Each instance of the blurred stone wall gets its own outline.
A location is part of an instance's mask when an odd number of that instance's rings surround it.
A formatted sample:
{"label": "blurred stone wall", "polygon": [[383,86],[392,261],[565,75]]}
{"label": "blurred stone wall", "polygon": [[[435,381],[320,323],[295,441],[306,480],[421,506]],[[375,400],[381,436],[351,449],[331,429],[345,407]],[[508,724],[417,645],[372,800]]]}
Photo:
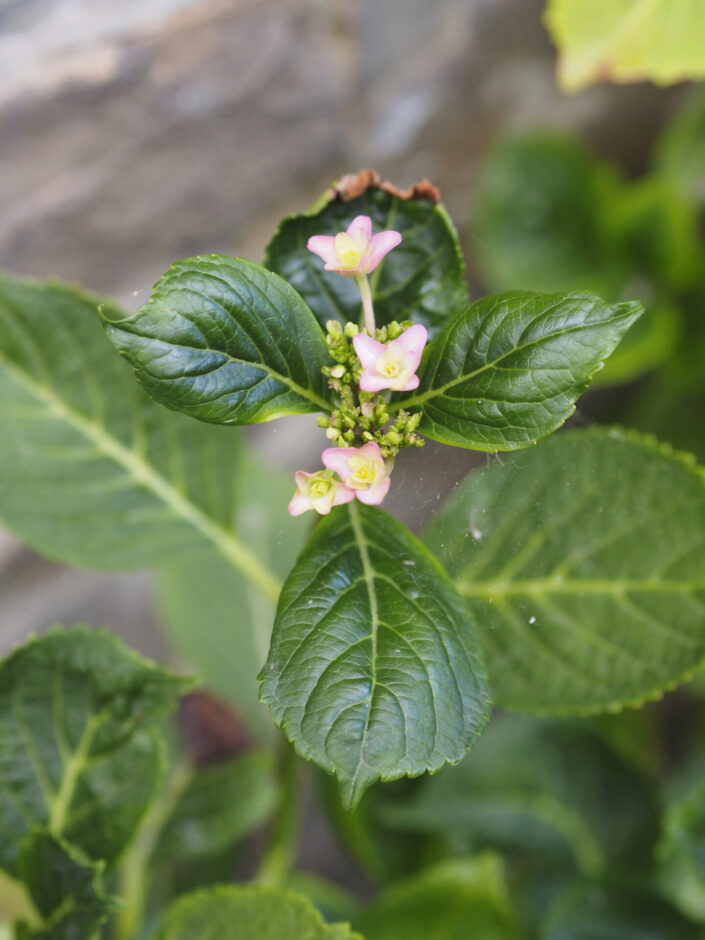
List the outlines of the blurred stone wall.
{"label": "blurred stone wall", "polygon": [[[554,54],[541,23],[542,0],[149,0],[0,0],[0,266],[19,273],[66,278],[114,296],[132,308],[145,300],[154,281],[177,258],[202,252],[240,254],[258,259],[281,214],[304,207],[338,174],[370,164],[402,185],[425,176],[437,183],[462,230],[467,217],[473,178],[487,145],[503,129],[539,124],[579,129],[607,154],[635,168],[675,95],[646,85],[599,88],[565,99],[554,87]],[[0,543],[0,649],[54,619],[85,619],[121,628],[141,647],[155,648],[144,576],[105,577],[58,568],[33,557],[5,535]],[[288,438],[292,446],[300,437],[298,424]]]}

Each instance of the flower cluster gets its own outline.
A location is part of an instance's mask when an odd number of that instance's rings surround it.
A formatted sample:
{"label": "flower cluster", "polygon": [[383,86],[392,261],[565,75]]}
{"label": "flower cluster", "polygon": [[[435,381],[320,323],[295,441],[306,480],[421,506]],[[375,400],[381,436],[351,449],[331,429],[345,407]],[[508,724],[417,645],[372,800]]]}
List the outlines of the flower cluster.
{"label": "flower cluster", "polygon": [[323,370],[339,402],[330,415],[319,417],[318,422],[335,445],[324,450],[321,457],[325,469],[312,473],[298,471],[295,476],[297,490],[289,505],[289,513],[298,515],[310,509],[326,516],[334,506],[356,499],[371,505],[382,503],[389,489],[394,458],[404,446],[423,446],[424,440],[415,433],[421,414],[391,408],[381,391],[408,392],[420,385],[416,374],[427,339],[426,327],[410,322],[392,322],[379,329],[375,327],[371,293],[366,277],[392,248],[401,242],[401,234],[390,231],[371,235],[372,222],[368,216],[357,216],[346,230],[335,236],[312,236],[307,247],[325,261],[325,269],[347,276],[356,275],[360,287],[365,326],[364,332],[355,323],[328,322],[326,342],[334,364]]}

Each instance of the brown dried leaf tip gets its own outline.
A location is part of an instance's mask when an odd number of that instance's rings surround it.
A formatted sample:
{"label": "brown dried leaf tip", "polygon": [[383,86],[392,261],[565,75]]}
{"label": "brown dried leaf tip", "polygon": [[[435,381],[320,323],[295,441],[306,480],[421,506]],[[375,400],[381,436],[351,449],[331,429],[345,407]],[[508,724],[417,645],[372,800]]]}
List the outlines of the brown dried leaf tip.
{"label": "brown dried leaf tip", "polygon": [[333,194],[332,198],[338,197],[345,202],[355,199],[364,194],[369,188],[379,188],[403,200],[428,199],[435,205],[441,201],[440,190],[426,179],[412,185],[403,191],[390,182],[383,180],[379,173],[373,169],[367,168],[352,174],[346,174],[333,184],[332,188]]}

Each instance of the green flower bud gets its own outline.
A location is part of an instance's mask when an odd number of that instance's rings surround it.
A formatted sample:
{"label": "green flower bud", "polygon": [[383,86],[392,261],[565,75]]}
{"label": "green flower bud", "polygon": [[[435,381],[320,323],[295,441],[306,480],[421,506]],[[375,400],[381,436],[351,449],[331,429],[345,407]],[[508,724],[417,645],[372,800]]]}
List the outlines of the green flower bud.
{"label": "green flower bud", "polygon": [[331,337],[338,337],[342,336],[342,328],[340,323],[336,320],[330,320],[326,322],[326,329]]}
{"label": "green flower bud", "polygon": [[352,338],[359,333],[359,327],[355,323],[351,322],[346,322],[345,326],[343,331],[345,336]]}
{"label": "green flower bud", "polygon": [[413,432],[418,426],[420,422],[421,418],[421,412],[417,412],[409,417],[406,423],[405,427],[408,432]]}
{"label": "green flower bud", "polygon": [[322,428],[326,428],[330,426],[330,421],[329,416],[321,415],[316,418],[318,426]]}

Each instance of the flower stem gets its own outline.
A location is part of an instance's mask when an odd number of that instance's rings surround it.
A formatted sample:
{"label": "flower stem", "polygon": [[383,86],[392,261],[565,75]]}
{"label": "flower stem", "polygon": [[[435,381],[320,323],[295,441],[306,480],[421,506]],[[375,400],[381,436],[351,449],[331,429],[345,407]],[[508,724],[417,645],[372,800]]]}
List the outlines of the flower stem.
{"label": "flower stem", "polygon": [[372,338],[376,338],[376,328],[370,286],[366,275],[357,275],[357,280],[361,295],[364,315],[365,329]]}
{"label": "flower stem", "polygon": [[289,874],[294,865],[299,831],[299,788],[297,758],[293,748],[287,740],[282,740],[279,756],[279,774],[282,797],[278,814],[274,821],[269,844],[262,858],[255,880],[260,884],[281,885]]}

